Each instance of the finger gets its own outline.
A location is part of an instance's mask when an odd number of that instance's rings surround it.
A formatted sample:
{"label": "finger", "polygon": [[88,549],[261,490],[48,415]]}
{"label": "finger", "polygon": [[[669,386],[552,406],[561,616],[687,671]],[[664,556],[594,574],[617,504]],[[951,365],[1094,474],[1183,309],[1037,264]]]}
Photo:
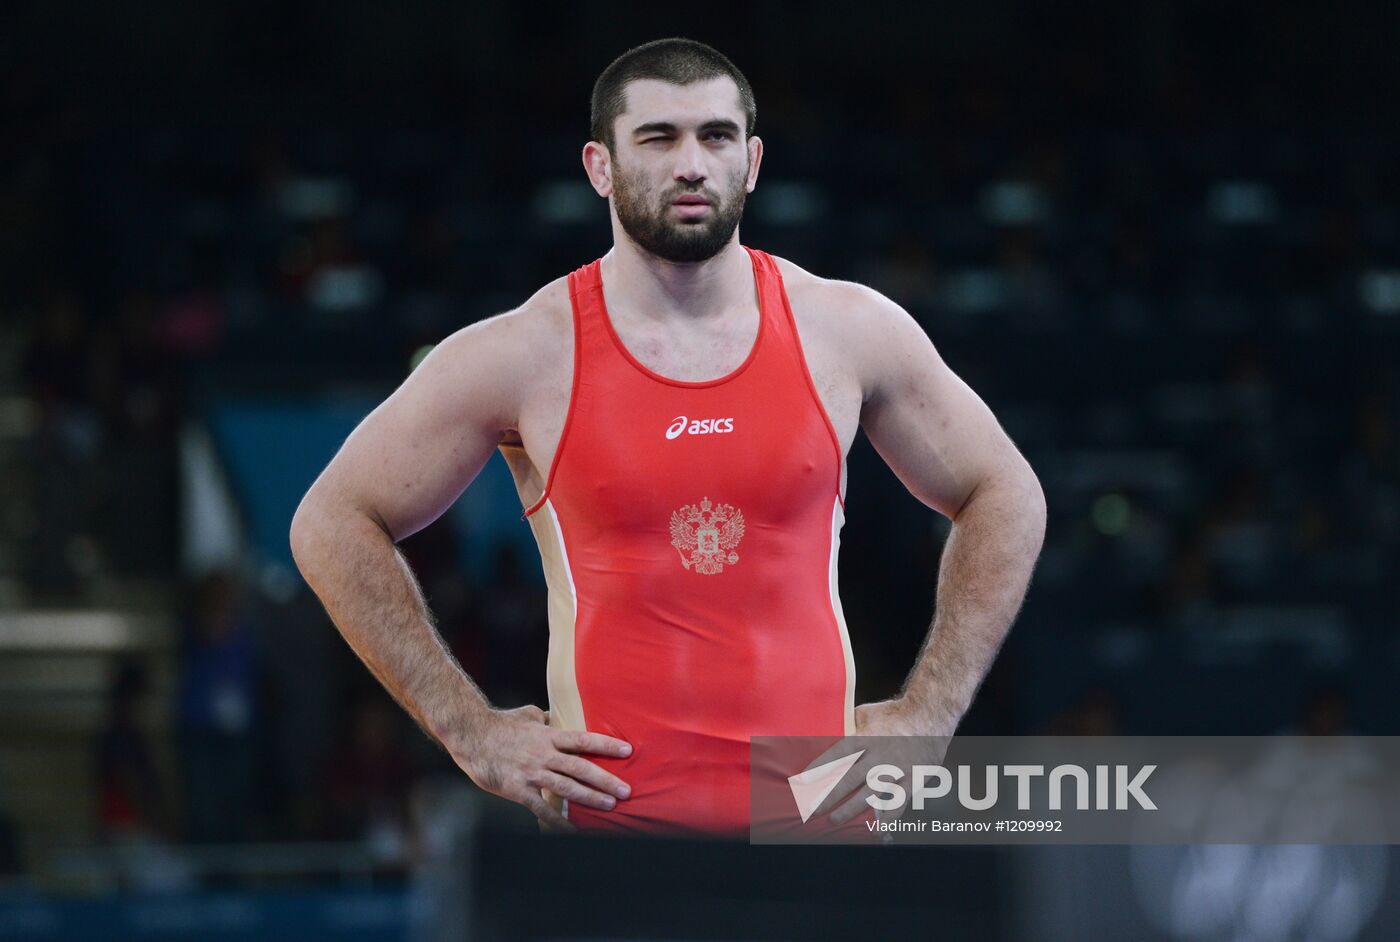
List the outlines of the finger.
{"label": "finger", "polygon": [[577,827],[562,828],[542,820],[537,822],[542,833],[549,834],[572,834],[577,832]]}
{"label": "finger", "polygon": [[853,782],[849,785],[837,788],[827,795],[814,811],[812,816],[817,816],[832,813],[840,807],[864,794],[870,794],[863,781]]}
{"label": "finger", "polygon": [[841,737],[821,753],[806,764],[804,771],[821,766],[838,759],[846,757],[862,748],[853,737]]}
{"label": "finger", "polygon": [[902,803],[890,810],[877,809],[870,803],[869,799],[874,796],[874,792],[868,789],[862,789],[859,793],[853,796],[838,807],[831,817],[833,823],[839,825],[859,817],[868,812],[875,812],[881,821],[895,820],[901,818],[907,807],[907,803]]}
{"label": "finger", "polygon": [[630,797],[630,786],[620,778],[582,757],[565,753],[558,753],[545,763],[547,767],[606,793],[622,798]]}
{"label": "finger", "polygon": [[555,794],[574,802],[604,810],[612,810],[616,804],[616,799],[611,795],[605,794],[588,787],[575,780],[548,770],[543,770],[532,784],[547,788]]}
{"label": "finger", "polygon": [[[842,777],[840,781],[815,809],[813,815],[821,815],[833,812],[844,803],[874,794],[869,778],[871,771],[882,765],[891,765],[907,773],[923,756],[919,755],[920,750],[927,751],[921,742],[903,737],[863,737],[862,741],[867,747],[858,760]],[[813,761],[812,766],[820,766],[820,761]],[[834,746],[832,751],[839,755],[839,750]]]}
{"label": "finger", "polygon": [[535,790],[527,789],[516,797],[517,801],[527,807],[548,829],[561,832],[572,833],[577,831],[577,827],[570,822]]}
{"label": "finger", "polygon": [[839,783],[823,800],[813,814],[825,814],[831,812],[841,804],[858,793],[869,794],[868,777],[870,770],[885,762],[888,757],[872,755],[868,749],[858,762],[844,775]]}
{"label": "finger", "polygon": [[630,756],[632,749],[631,745],[622,740],[602,734],[584,731],[561,731],[553,736],[554,746],[562,752],[583,752],[622,757]]}
{"label": "finger", "polygon": [[[835,789],[819,804],[813,814],[823,814],[831,812],[854,797],[861,797],[876,794],[870,783],[870,772],[882,765],[892,765],[902,770],[907,766],[897,755],[891,755],[887,746],[883,746],[879,749],[868,750],[844,777]],[[886,797],[882,791],[881,797]]]}
{"label": "finger", "polygon": [[841,825],[872,809],[867,800],[873,793],[866,789],[861,789],[857,793],[841,804],[831,816],[831,820],[834,824]]}

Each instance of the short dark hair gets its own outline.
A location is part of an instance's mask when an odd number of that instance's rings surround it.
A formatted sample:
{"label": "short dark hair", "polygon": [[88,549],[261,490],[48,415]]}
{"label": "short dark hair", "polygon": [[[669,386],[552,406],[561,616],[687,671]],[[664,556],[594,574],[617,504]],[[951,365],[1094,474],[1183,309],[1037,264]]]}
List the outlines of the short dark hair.
{"label": "short dark hair", "polygon": [[637,79],[657,79],[679,85],[685,85],[726,75],[735,82],[746,117],[745,136],[752,136],[756,120],[756,105],[751,86],[741,71],[724,55],[704,43],[684,38],[675,37],[652,41],[628,50],[616,59],[601,73],[593,88],[591,102],[591,138],[606,145],[611,153],[615,151],[614,120],[626,109],[626,85]]}

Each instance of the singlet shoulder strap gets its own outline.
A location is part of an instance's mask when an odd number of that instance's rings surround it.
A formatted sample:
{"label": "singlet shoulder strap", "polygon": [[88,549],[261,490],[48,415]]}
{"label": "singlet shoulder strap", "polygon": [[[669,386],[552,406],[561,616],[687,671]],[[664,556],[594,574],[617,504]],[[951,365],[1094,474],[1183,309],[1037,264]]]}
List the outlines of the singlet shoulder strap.
{"label": "singlet shoulder strap", "polygon": [[791,355],[801,356],[798,338],[780,270],[772,256],[762,250],[746,247],[747,251],[752,255],[759,288],[761,310],[766,321],[766,330],[770,340],[775,341]]}
{"label": "singlet shoulder strap", "polygon": [[574,320],[576,365],[584,371],[596,368],[601,361],[600,356],[606,358],[611,347],[606,319],[601,271],[601,257],[571,272],[568,279],[569,291]]}

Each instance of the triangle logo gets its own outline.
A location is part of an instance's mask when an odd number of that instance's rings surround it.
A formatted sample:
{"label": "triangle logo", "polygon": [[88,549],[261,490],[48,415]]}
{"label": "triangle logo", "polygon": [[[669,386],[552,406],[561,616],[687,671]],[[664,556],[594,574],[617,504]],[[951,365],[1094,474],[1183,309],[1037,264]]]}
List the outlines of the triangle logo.
{"label": "triangle logo", "polygon": [[843,777],[866,750],[862,749],[853,754],[828,762],[787,778],[803,824],[805,824],[827,796],[831,793]]}

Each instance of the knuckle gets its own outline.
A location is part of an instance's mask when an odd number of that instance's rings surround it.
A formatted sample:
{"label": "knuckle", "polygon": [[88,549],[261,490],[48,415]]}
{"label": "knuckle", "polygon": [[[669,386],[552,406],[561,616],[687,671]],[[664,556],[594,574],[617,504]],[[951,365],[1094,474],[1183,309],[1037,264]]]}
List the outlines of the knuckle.
{"label": "knuckle", "polygon": [[572,779],[562,779],[560,786],[561,790],[560,794],[574,801],[588,801],[594,798],[592,791],[582,784]]}

